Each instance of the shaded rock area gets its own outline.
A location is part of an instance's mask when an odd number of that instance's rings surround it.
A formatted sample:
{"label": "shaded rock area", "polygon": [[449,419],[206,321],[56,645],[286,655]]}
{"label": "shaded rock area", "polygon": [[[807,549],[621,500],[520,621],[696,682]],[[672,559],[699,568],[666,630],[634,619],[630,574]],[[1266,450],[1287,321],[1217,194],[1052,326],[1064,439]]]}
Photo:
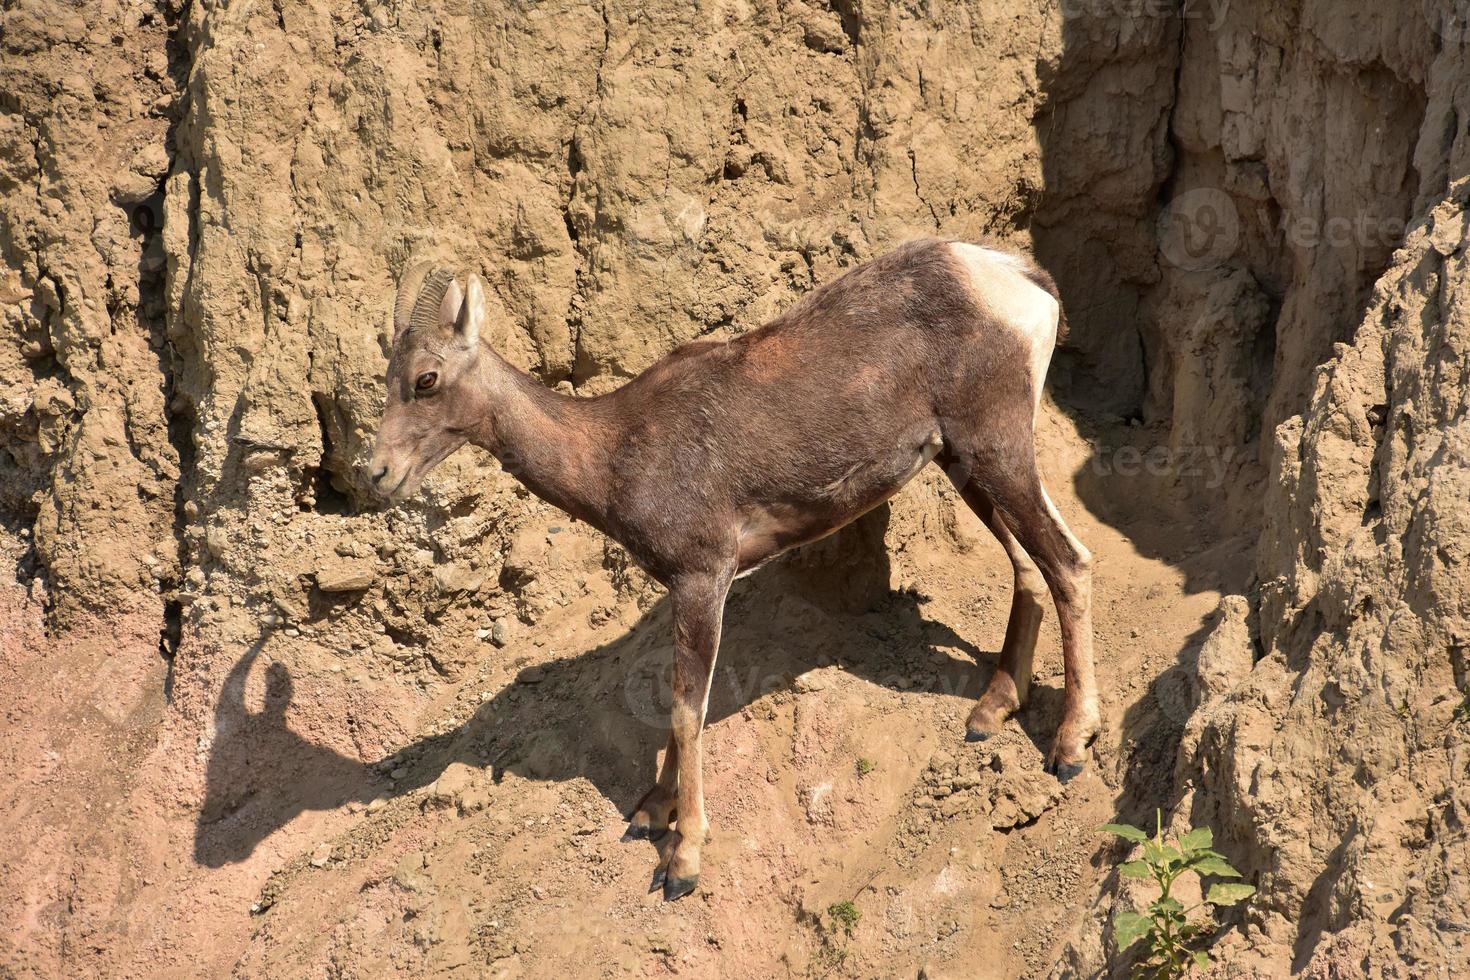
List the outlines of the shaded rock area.
{"label": "shaded rock area", "polygon": [[[656,972],[964,976],[1123,975],[1108,922],[1129,903],[1092,828],[1107,819],[1205,825],[1258,890],[1216,949],[1240,976],[1454,976],[1470,971],[1467,819],[1470,717],[1466,240],[1470,35],[1452,0],[1184,4],[964,2],[479,3],[461,0],[15,0],[0,10],[0,751],[3,758],[0,972],[41,976],[361,976]],[[1096,619],[1106,727],[1088,774],[1064,788],[1041,771],[1062,696],[1053,620],[1045,625],[1033,704],[990,744],[958,740],[1004,632],[1011,570],[985,531],[936,473],[843,533],[796,553],[736,588],[711,704],[706,891],[671,908],[643,898],[654,850],[617,844],[621,819],[650,785],[666,722],[669,613],[662,592],[614,545],[529,495],[482,453],[466,449],[438,468],[417,501],[387,509],[362,477],[381,404],[394,282],[425,257],[479,271],[491,289],[490,341],[514,364],[569,394],[605,393],[684,342],[747,332],[842,270],[922,234],[1030,247],[1058,279],[1071,324],[1038,425],[1038,454],[1058,506],[1097,556]],[[856,928],[834,926],[828,909],[851,902]]]}

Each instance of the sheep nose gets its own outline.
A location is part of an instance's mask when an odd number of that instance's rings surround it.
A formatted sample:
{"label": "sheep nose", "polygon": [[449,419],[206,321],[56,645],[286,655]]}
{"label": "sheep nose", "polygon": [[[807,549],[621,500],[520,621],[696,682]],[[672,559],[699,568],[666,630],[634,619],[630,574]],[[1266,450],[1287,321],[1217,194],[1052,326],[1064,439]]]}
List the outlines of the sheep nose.
{"label": "sheep nose", "polygon": [[376,486],[387,475],[388,469],[387,465],[380,465],[372,470],[370,476],[372,483]]}

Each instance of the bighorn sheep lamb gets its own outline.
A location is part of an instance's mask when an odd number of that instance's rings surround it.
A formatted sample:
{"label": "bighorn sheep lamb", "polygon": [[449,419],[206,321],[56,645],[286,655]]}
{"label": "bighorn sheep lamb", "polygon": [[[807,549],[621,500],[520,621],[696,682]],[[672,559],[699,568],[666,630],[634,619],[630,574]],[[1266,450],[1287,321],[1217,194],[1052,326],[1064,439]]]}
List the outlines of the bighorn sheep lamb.
{"label": "bighorn sheep lamb", "polygon": [[1028,259],[976,244],[924,239],[849,270],[765,326],[729,341],[687,343],[614,392],[586,399],[559,395],[512,367],[480,340],[487,315],[482,281],[472,273],[461,283],[450,269],[417,267],[405,276],[396,302],[387,401],[369,473],[375,488],[396,501],[414,494],[431,468],[468,442],[488,450],[532,492],[615,539],[671,593],[675,642],[671,735],[658,780],[631,817],[630,835],[659,838],[677,821],[662,874],[665,899],[678,898],[694,889],[708,827],[703,802],[701,737],[727,593],[732,581],[792,547],[826,536],[888,499],[930,461],[942,466],[968,504],[1000,541],[1014,566],[1013,604],[998,667],[967,721],[967,739],[994,734],[1026,701],[1046,588],[1059,615],[1065,670],[1064,712],[1047,765],[1063,781],[1080,772],[1100,722],[1092,653],[1090,554],[1064,524],[1040,481],[1034,454],[1034,419],[1062,316],[1053,280]]}

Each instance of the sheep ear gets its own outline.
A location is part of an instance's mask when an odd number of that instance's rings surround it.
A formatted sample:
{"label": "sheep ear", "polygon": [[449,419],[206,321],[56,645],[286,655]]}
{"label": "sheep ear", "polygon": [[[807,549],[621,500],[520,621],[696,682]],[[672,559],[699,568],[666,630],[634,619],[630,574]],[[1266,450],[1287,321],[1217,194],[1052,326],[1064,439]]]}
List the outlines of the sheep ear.
{"label": "sheep ear", "polygon": [[457,324],[464,306],[464,294],[456,280],[450,279],[445,290],[439,309],[439,323],[445,328],[452,324]]}
{"label": "sheep ear", "polygon": [[486,319],[486,308],[483,282],[477,274],[472,273],[468,276],[465,300],[460,309],[456,327],[463,345],[472,349],[477,343]]}

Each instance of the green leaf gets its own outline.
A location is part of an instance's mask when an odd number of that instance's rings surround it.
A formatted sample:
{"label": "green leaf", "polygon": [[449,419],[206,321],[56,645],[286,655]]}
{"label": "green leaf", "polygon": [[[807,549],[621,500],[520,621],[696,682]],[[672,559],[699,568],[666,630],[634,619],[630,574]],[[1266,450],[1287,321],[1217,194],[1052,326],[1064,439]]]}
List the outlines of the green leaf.
{"label": "green leaf", "polygon": [[1241,883],[1217,883],[1212,885],[1204,900],[1211,904],[1219,906],[1229,906],[1234,905],[1254,894],[1255,890],[1254,886]]}
{"label": "green leaf", "polygon": [[1202,828],[1194,829],[1179,838],[1179,845],[1187,852],[1196,851],[1212,847],[1213,835],[1211,829],[1207,827]]}
{"label": "green leaf", "polygon": [[1133,826],[1122,824],[1105,824],[1096,828],[1098,832],[1111,834],[1137,843],[1147,840],[1147,833]]}
{"label": "green leaf", "polygon": [[1205,856],[1191,862],[1190,866],[1197,874],[1237,878],[1241,876],[1237,870],[1223,859],[1209,856]]}
{"label": "green leaf", "polygon": [[1165,913],[1174,913],[1176,914],[1184,912],[1184,906],[1176,899],[1171,897],[1157,899],[1151,907]]}
{"label": "green leaf", "polygon": [[1170,867],[1182,862],[1182,856],[1178,850],[1171,845],[1161,844],[1151,840],[1144,843],[1145,855],[1155,863]]}
{"label": "green leaf", "polygon": [[1204,950],[1199,950],[1194,952],[1193,956],[1195,965],[1202,970],[1207,969],[1210,963],[1210,957],[1208,952]]}
{"label": "green leaf", "polygon": [[1150,867],[1144,860],[1135,860],[1119,865],[1119,871],[1122,876],[1131,878],[1148,879],[1153,877]]}
{"label": "green leaf", "polygon": [[1116,942],[1119,950],[1125,950],[1150,931],[1152,924],[1147,916],[1134,912],[1122,912],[1117,915],[1114,921]]}

